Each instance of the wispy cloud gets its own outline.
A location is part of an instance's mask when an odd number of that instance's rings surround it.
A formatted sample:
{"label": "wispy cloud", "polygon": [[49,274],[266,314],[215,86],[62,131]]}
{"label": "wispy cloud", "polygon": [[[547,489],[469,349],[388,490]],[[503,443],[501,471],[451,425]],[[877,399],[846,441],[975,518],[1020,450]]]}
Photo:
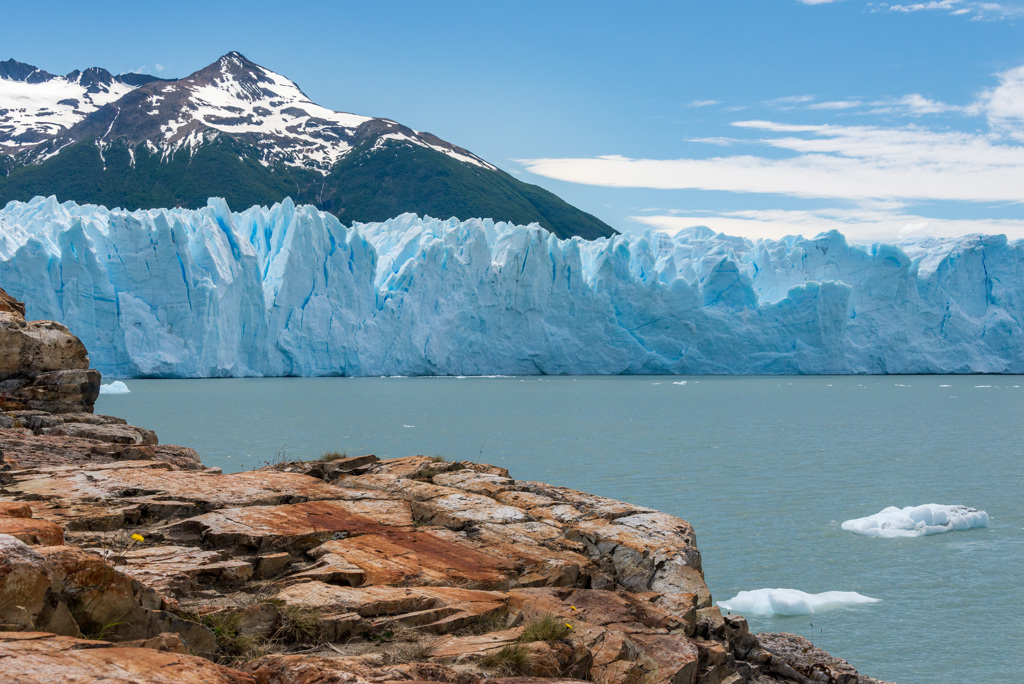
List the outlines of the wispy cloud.
{"label": "wispy cloud", "polygon": [[721,102],[717,100],[709,99],[704,100],[694,100],[687,105],[694,108],[699,108],[717,105],[721,104]]}
{"label": "wispy cloud", "polygon": [[874,199],[908,201],[947,200],[1024,203],[1024,146],[996,143],[984,135],[936,131],[915,127],[888,128],[871,126],[791,125],[765,121],[742,121],[733,125],[763,134],[754,143],[794,153],[782,158],[750,154],[741,154],[700,159],[635,159],[617,155],[583,159],[536,159],[523,161],[529,171],[554,179],[600,186],[666,189],[692,189],[769,194],[806,198],[829,198],[857,201]]}
{"label": "wispy cloud", "polygon": [[798,0],[801,4],[810,5],[815,5],[828,4],[836,2],[841,0]]}
{"label": "wispy cloud", "polygon": [[808,109],[815,110],[843,110],[859,108],[865,104],[860,100],[842,100],[840,101],[830,101],[816,102],[808,105]]}
{"label": "wispy cloud", "polygon": [[1024,5],[1019,2],[987,2],[968,0],[930,0],[926,2],[900,3],[867,3],[874,12],[893,12],[907,14],[925,11],[940,11],[952,16],[962,16],[977,21],[994,21],[1007,20],[1024,17]]}

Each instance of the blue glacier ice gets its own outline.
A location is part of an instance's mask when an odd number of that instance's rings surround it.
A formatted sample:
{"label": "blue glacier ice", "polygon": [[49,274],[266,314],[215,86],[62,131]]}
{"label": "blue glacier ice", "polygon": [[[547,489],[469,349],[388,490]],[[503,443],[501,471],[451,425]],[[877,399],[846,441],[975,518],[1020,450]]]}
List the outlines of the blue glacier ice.
{"label": "blue glacier ice", "polygon": [[443,221],[406,214],[382,223],[343,225],[334,216],[290,202],[235,213],[219,198],[198,210],[166,209],[133,211],[57,202],[54,198],[9,203],[0,213],[0,286],[27,303],[29,317],[61,321],[85,342],[95,366],[109,377],[155,376],[600,374],[643,373],[699,374],[1024,372],[1024,243],[996,235],[914,239],[897,244],[853,245],[835,230],[809,239],[747,240],[696,227],[671,236],[658,232],[591,241],[559,240],[538,226],[516,226],[489,220]]}

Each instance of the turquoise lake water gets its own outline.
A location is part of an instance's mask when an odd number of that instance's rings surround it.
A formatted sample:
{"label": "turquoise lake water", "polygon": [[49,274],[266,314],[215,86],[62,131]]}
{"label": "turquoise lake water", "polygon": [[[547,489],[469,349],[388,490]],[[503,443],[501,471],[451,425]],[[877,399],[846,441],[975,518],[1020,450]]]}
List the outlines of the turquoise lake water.
{"label": "turquoise lake water", "polygon": [[[727,600],[743,589],[790,588],[809,592],[852,591],[883,600],[879,603],[792,617],[747,616],[754,630],[796,632],[849,661],[864,674],[904,684],[1012,682],[1024,665],[1024,376],[642,377],[417,378],[297,378],[205,380],[128,380],[131,394],[101,396],[96,409],[156,430],[162,442],[196,447],[205,464],[237,472],[275,461],[316,458],[326,451],[396,457],[422,453],[507,466],[514,478],[549,482],[656,508],[689,520],[696,529],[706,580],[716,600]],[[842,521],[869,515],[887,507],[925,504],[963,504],[989,512],[990,527],[904,540],[866,537],[841,530]]]}

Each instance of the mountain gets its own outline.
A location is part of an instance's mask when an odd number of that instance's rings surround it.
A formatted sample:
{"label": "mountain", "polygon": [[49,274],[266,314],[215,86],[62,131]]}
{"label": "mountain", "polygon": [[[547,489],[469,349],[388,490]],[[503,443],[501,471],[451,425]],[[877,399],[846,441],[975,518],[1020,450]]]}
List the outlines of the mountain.
{"label": "mountain", "polygon": [[539,187],[522,182],[461,147],[387,119],[337,112],[316,105],[291,81],[232,52],[207,67],[176,81],[135,74],[113,75],[96,68],[59,77],[15,61],[0,62],[0,203],[54,194],[60,199],[130,209],[164,207],[202,208],[211,196],[224,197],[232,207],[269,205],[288,197],[334,214],[345,223],[379,221],[407,212],[440,217],[485,217],[521,224],[536,222],[560,236],[602,237],[616,233],[610,226]]}
{"label": "mountain", "polygon": [[122,211],[39,199],[0,208],[0,282],[10,294],[28,303],[29,317],[60,320],[89,347],[94,365],[108,376],[469,375],[665,373],[690,374],[909,373],[1024,373],[1024,241],[1008,242],[1004,236],[968,236],[952,239],[925,238],[867,248],[850,244],[836,231],[812,239],[748,240],[717,234],[705,228],[596,240],[559,240],[542,229],[478,220],[427,220],[410,215],[346,228],[332,215],[290,202],[233,213],[220,199],[199,210]]}

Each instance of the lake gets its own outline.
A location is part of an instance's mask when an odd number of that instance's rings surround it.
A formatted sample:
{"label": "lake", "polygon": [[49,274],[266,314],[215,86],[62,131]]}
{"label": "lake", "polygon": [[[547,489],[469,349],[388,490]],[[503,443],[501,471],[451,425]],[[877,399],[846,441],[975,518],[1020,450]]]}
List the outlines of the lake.
{"label": "lake", "polygon": [[[846,659],[866,675],[905,684],[1011,681],[1024,667],[1024,543],[1024,376],[587,377],[407,378],[294,378],[193,380],[127,380],[131,394],[102,394],[95,409],[155,430],[162,441],[195,447],[206,464],[237,472],[280,460],[312,459],[327,451],[394,457],[421,454],[485,462],[508,468],[514,478],[547,482],[648,506],[685,518],[695,527],[707,582],[717,602],[742,591],[765,588],[856,592],[882,601],[799,616],[747,616],[754,631],[791,631]],[[842,521],[874,514],[886,507],[926,504],[962,504],[989,512],[989,527],[914,538],[875,538],[841,530]]]}

